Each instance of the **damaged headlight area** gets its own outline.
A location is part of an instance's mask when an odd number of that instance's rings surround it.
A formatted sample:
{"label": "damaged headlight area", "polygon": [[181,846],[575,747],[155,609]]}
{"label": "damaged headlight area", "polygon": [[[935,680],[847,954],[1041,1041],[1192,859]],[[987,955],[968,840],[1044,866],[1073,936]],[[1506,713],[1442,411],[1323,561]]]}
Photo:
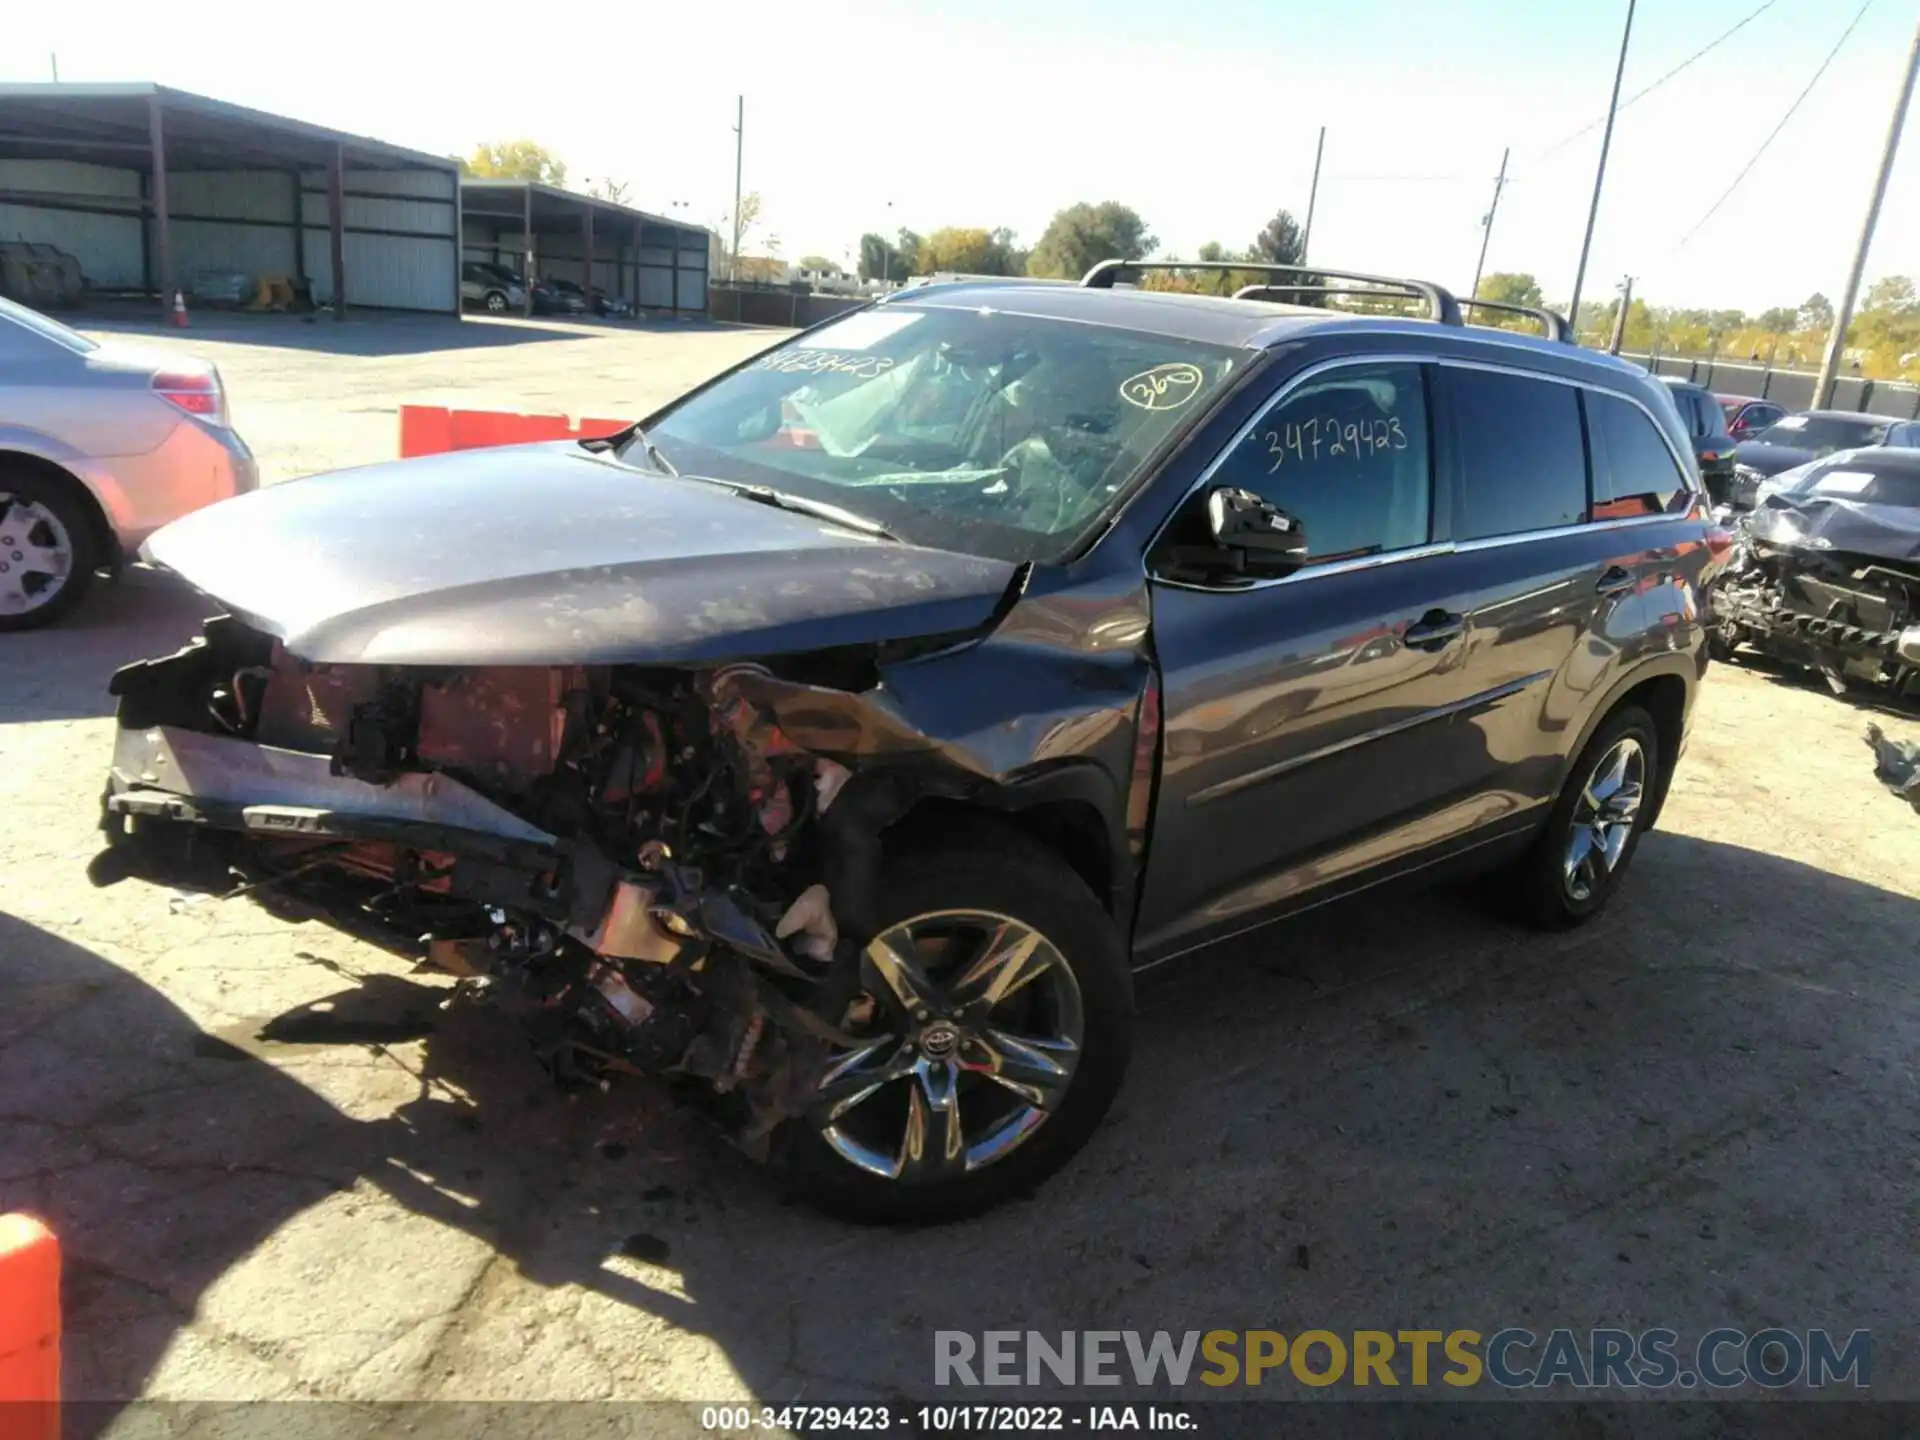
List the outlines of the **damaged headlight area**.
{"label": "damaged headlight area", "polygon": [[120,723],[102,823],[110,843],[91,867],[96,884],[136,876],[195,891],[249,895],[278,913],[324,920],[455,974],[522,1014],[541,1058],[561,1082],[597,1084],[620,1072],[692,1080],[719,1097],[750,1149],[808,1104],[826,1055],[861,1042],[860,948],[869,940],[880,830],[923,790],[893,766],[861,770],[798,747],[745,692],[770,677],[760,666],[683,669],[635,667],[415,668],[306,664],[234,618],[219,618],[186,650],[117,673]]}
{"label": "damaged headlight area", "polygon": [[1841,547],[1851,536],[1818,510],[1784,505],[1757,510],[1747,521],[1733,560],[1713,590],[1715,653],[1724,660],[1743,644],[1776,658],[1820,672],[1837,694],[1856,684],[1884,687],[1899,696],[1920,693],[1920,560],[1895,551],[1886,555]]}

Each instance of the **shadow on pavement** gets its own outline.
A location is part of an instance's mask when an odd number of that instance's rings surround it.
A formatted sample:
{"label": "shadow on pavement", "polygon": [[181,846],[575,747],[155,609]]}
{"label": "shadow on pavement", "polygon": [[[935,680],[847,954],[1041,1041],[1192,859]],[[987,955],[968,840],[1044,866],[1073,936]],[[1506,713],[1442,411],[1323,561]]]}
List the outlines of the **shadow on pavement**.
{"label": "shadow on pavement", "polygon": [[[504,1017],[446,1000],[446,983],[368,974],[304,951],[345,983],[326,999],[205,1030],[157,989],[87,950],[0,913],[0,1205],[48,1213],[71,1255],[67,1351],[77,1397],[133,1398],[162,1356],[186,1343],[247,1345],[316,1394],[376,1386],[359,1370],[328,1369],[322,1343],[221,1339],[210,1295],[252,1256],[259,1310],[379,1311],[389,1294],[344,1294],[335,1255],[396,1244],[394,1224],[357,1198],[312,1250],[257,1260],[296,1215],[370,1191],[487,1246],[499,1257],[422,1339],[384,1394],[445,1399],[550,1393],[557,1374],[632,1396],[700,1385],[700,1367],[666,1368],[702,1336],[757,1397],[771,1402],[981,1398],[933,1391],[933,1332],[939,1329],[1529,1328],[1670,1325],[1693,1337],[1716,1325],[1875,1328],[1875,1395],[1911,1394],[1912,1176],[1920,1135],[1909,1113],[1920,902],[1745,848],[1655,833],[1610,915],[1584,930],[1547,937],[1504,928],[1447,891],[1331,908],[1200,959],[1143,987],[1135,1068],[1115,1114],[1082,1156],[1038,1195],[966,1224],[916,1231],[850,1229],[781,1202],[768,1178],[649,1088],[569,1100],[552,1092]],[[360,1116],[318,1094],[350,1063],[390,1078],[392,1101]],[[219,1003],[251,1015],[244,968]]]}
{"label": "shadow on pavement", "polygon": [[1743,648],[1731,663],[1786,688],[1827,695],[1837,703],[1865,712],[1911,720],[1920,717],[1920,697],[1897,697],[1889,688],[1862,681],[1851,682],[1845,691],[1837,694],[1819,672]]}
{"label": "shadow on pavement", "polygon": [[197,634],[204,620],[222,608],[170,574],[133,566],[116,581],[99,580],[74,612],[47,628],[0,635],[0,669],[8,677],[0,689],[0,724],[112,715],[115,703],[106,688],[114,671],[125,664],[173,652]]}

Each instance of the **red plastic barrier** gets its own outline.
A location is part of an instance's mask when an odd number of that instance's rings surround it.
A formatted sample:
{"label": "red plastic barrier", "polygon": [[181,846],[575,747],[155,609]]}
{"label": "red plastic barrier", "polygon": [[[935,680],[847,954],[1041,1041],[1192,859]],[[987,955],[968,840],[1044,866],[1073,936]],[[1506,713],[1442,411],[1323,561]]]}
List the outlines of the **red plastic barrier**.
{"label": "red plastic barrier", "polygon": [[532,415],[509,412],[450,410],[443,407],[404,405],[400,407],[400,457],[407,458],[466,449],[608,435],[625,428],[631,421],[582,418],[577,427],[563,415]]}
{"label": "red plastic barrier", "polygon": [[0,1215],[0,1440],[60,1440],[60,1248],[56,1237],[41,1221],[25,1215]]}

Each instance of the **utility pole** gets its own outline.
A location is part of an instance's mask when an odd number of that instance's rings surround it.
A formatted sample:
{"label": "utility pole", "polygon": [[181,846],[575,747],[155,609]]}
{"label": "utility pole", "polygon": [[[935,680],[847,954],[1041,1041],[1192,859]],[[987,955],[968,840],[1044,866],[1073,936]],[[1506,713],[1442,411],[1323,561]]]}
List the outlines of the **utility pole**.
{"label": "utility pole", "polygon": [[1610,341],[1608,353],[1616,356],[1620,354],[1623,342],[1626,320],[1632,301],[1634,277],[1630,275],[1623,277],[1621,284],[1621,298]]}
{"label": "utility pole", "polygon": [[1320,176],[1326,129],[1324,125],[1319,130],[1307,212],[1301,238],[1301,263],[1305,263],[1307,256],[1317,200],[1317,189]]}
{"label": "utility pole", "polygon": [[1505,174],[1510,154],[1510,147],[1503,150],[1503,155],[1488,212],[1482,217],[1483,237],[1469,298],[1476,298],[1483,271],[1493,223],[1505,181]]}
{"label": "utility pole", "polygon": [[737,281],[739,252],[742,232],[742,219],[741,215],[744,120],[744,95],[737,98],[736,139],[736,180],[732,224],[732,242],[729,265],[729,281]]}
{"label": "utility pole", "polygon": [[50,57],[51,78],[54,83],[59,83],[59,77],[57,53],[50,52]]}
{"label": "utility pole", "polygon": [[1628,0],[1626,19],[1596,173],[1591,202],[1569,307],[1569,318],[1577,334],[1579,306],[1585,273],[1602,190],[1634,15],[1635,0]]}
{"label": "utility pole", "polygon": [[1920,63],[1920,26],[1916,29],[1899,95],[1895,105],[1870,202],[1845,286],[1842,291],[1814,392],[1814,409],[1829,405],[1866,261],[1893,165]]}

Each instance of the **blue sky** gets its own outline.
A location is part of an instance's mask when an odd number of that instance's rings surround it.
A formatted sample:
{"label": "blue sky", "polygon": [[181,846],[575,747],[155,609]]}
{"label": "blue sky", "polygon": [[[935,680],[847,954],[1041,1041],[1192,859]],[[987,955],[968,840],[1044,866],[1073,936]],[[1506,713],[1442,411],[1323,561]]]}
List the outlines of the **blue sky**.
{"label": "blue sky", "polygon": [[[1137,207],[1167,249],[1190,255],[1209,238],[1243,246],[1279,205],[1305,212],[1317,127],[1329,128],[1312,252],[1323,263],[1418,274],[1466,288],[1501,147],[1514,150],[1487,268],[1532,270],[1554,300],[1570,291],[1601,132],[1542,154],[1605,110],[1626,0],[1061,0],[685,5],[579,0],[550,9],[462,7],[352,0],[303,9],[201,0],[186,23],[157,28],[150,4],[100,0],[87,6],[29,7],[13,24],[0,79],[44,79],[54,50],[64,79],[157,81],[434,151],[466,151],[477,139],[530,135],[563,155],[576,183],[603,174],[626,180],[638,205],[716,225],[732,204],[734,95],[747,99],[746,186],[763,194],[767,227],[787,257],[846,254],[863,229],[1008,224],[1030,243],[1061,204],[1112,198]],[[1604,296],[1629,271],[1652,302],[1760,307],[1836,290],[1843,279],[1916,15],[1912,0],[1876,0],[1820,84],[1739,191],[1689,244],[1679,243],[1773,126],[1853,16],[1858,0],[1781,0],[1723,47],[1621,115],[1585,293]],[[1629,95],[1756,8],[1761,0],[1640,0],[1624,90]],[[1867,273],[1920,272],[1920,120],[1911,119]]]}

